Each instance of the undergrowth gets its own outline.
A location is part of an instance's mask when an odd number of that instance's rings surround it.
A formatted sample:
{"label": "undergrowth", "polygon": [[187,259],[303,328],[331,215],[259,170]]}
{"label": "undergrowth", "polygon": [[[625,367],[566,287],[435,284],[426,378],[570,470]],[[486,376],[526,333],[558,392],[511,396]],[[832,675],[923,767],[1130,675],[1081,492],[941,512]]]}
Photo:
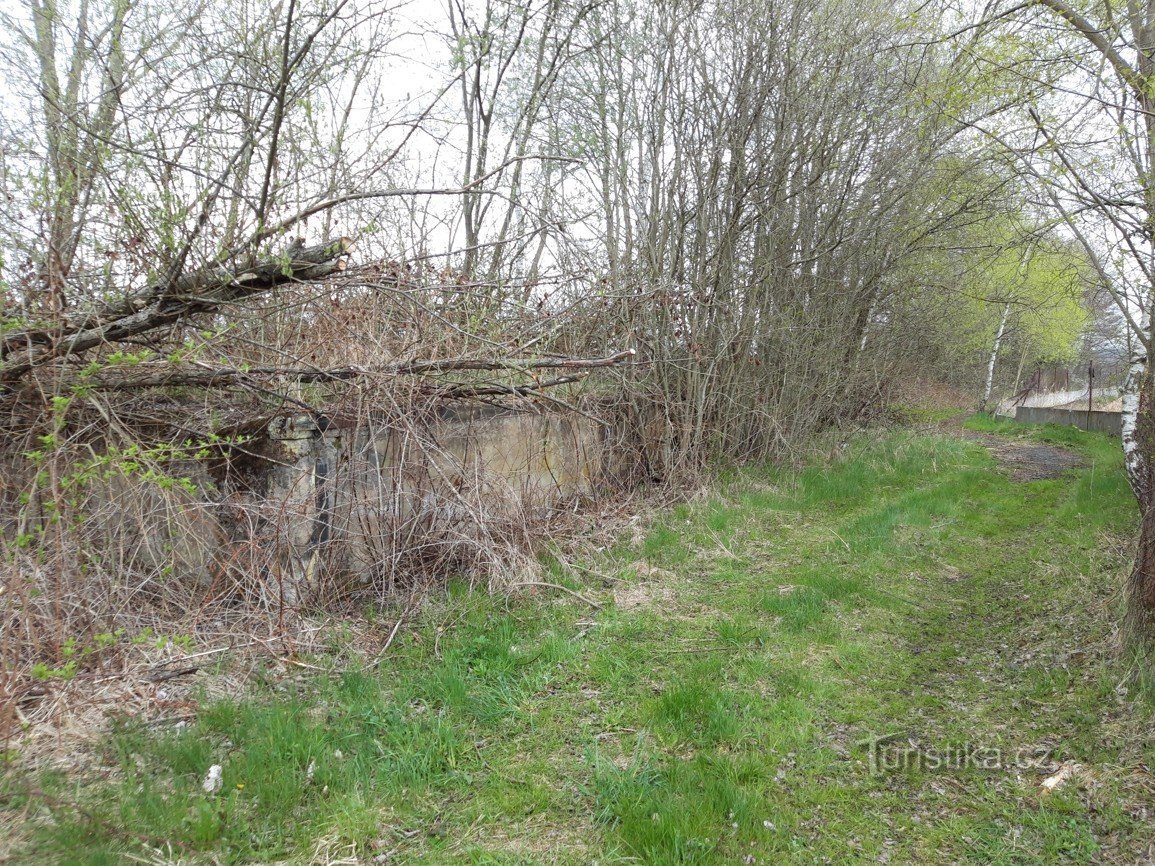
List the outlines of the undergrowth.
{"label": "undergrowth", "polygon": [[[181,729],[125,720],[115,724],[86,774],[10,774],[2,781],[7,814],[23,835],[22,863],[115,863],[150,850],[183,862],[250,862],[531,863],[775,863],[851,862],[1017,864],[1134,862],[1150,834],[1151,705],[1130,692],[1114,634],[1134,512],[1115,442],[1065,428],[1023,428],[980,416],[966,423],[971,430],[1048,442],[1078,451],[1085,464],[1059,478],[1015,484],[980,443],[955,436],[865,433],[833,444],[836,456],[796,470],[762,467],[730,472],[709,500],[672,509],[637,544],[624,541],[584,567],[584,586],[559,567],[548,577],[605,603],[594,611],[572,596],[513,598],[481,595],[457,585],[400,635],[381,668],[306,675],[271,668],[253,698],[202,700],[194,722]],[[868,744],[881,738],[923,751],[972,748],[1000,756],[1000,767],[933,768],[923,762],[874,773]],[[223,767],[220,791],[206,794],[201,783],[213,763]],[[1046,795],[1039,783],[1066,764],[1069,780]]]}

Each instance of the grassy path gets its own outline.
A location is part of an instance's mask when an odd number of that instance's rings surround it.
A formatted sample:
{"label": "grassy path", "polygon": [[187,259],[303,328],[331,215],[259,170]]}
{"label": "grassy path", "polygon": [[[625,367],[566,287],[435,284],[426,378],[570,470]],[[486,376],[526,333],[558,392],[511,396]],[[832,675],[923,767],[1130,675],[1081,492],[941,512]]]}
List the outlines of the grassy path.
{"label": "grassy path", "polygon": [[[1136,863],[1152,839],[1154,751],[1150,706],[1128,691],[1113,632],[1133,515],[1116,445],[1095,436],[1054,429],[1029,433],[1076,449],[1085,462],[1059,479],[1016,483],[981,444],[952,435],[862,434],[837,459],[797,473],[751,469],[723,480],[710,500],[676,509],[644,536],[587,565],[599,575],[579,589],[608,603],[596,612],[572,598],[510,601],[456,591],[402,635],[380,672],[294,679],[276,675],[250,700],[205,702],[190,729],[163,735],[128,728],[115,734],[89,779],[37,778],[37,797],[20,794],[24,780],[7,779],[9,815],[32,816],[27,863],[121,863],[125,851],[157,850],[142,862],[474,863]],[[200,791],[205,769],[222,763],[224,790],[211,796]],[[1066,765],[1071,777],[1048,794],[1039,783]],[[874,752],[887,766],[872,767],[871,737],[888,741]]]}

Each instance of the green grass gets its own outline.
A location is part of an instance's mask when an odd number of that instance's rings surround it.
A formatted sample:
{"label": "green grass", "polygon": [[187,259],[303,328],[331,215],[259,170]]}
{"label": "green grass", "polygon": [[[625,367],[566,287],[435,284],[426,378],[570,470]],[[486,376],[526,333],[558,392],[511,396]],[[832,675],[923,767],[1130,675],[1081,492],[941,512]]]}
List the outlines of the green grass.
{"label": "green grass", "polygon": [[[168,847],[184,862],[323,862],[345,856],[396,863],[716,864],[850,862],[1014,864],[1134,862],[1149,836],[1152,709],[1129,690],[1112,631],[1135,515],[1115,442],[1066,428],[1027,428],[979,416],[966,424],[977,432],[1051,442],[1080,452],[1085,465],[1057,479],[1015,484],[980,443],[949,435],[860,434],[802,469],[750,468],[730,473],[707,502],[670,510],[635,547],[623,542],[589,569],[611,577],[580,588],[607,603],[595,612],[571,597],[506,599],[454,589],[402,633],[380,671],[301,676],[270,669],[248,698],[202,702],[195,723],[180,732],[120,722],[83,775],[9,773],[0,783],[12,824],[21,819],[25,863],[123,863],[127,854]],[[923,766],[872,774],[864,740],[890,735],[931,748],[1047,749],[1052,765],[936,770]],[[1082,764],[1081,774],[1049,796],[1038,785],[1058,761]],[[205,795],[200,782],[213,762],[225,768],[221,793]],[[630,591],[649,602],[614,605]]]}

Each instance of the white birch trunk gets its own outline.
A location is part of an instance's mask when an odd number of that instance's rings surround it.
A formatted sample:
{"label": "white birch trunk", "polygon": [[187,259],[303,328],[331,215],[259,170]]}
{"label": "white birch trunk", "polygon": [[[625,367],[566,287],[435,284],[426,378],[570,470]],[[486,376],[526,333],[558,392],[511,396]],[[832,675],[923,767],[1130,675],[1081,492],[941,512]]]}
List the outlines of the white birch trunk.
{"label": "white birch trunk", "polygon": [[859,348],[859,353],[863,352],[866,346],[869,333],[869,327],[875,313],[876,302],[872,301],[869,307],[866,319],[866,323],[862,330]]}
{"label": "white birch trunk", "polygon": [[1008,301],[1004,306],[999,326],[997,330],[989,360],[983,398],[980,407],[980,411],[985,411],[993,393],[994,376],[998,355],[1008,319],[1011,305]]}
{"label": "white birch trunk", "polygon": [[1145,310],[1141,322],[1142,335],[1133,336],[1129,371],[1122,388],[1122,408],[1121,412],[1122,440],[1127,476],[1132,489],[1140,503],[1147,503],[1149,472],[1138,439],[1137,432],[1141,392],[1147,372],[1147,343],[1150,337],[1151,324],[1149,311]]}

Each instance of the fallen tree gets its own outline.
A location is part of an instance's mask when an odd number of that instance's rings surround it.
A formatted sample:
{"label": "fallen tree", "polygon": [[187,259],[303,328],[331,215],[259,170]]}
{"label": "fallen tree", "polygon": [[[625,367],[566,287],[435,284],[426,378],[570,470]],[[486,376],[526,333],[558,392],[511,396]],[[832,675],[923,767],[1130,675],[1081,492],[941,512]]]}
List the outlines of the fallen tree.
{"label": "fallen tree", "polygon": [[0,346],[0,384],[11,387],[32,371],[54,362],[73,359],[92,349],[142,335],[170,325],[192,315],[216,312],[225,306],[266,293],[286,284],[317,280],[346,269],[345,256],[353,249],[352,239],[343,238],[309,247],[297,243],[280,255],[267,258],[246,267],[232,267],[222,264],[208,266],[171,280],[159,282],[138,293],[128,295],[123,301],[79,316],[63,317],[59,323],[46,327],[15,328],[6,334]]}
{"label": "fallen tree", "polygon": [[[207,364],[184,364],[165,362],[147,362],[126,366],[100,368],[87,375],[77,375],[66,381],[70,384],[100,390],[130,390],[144,388],[186,386],[205,387],[221,387],[254,382],[291,381],[302,383],[339,383],[364,378],[386,379],[401,376],[418,376],[463,371],[501,371],[519,373],[548,369],[585,371],[617,365],[634,358],[635,350],[627,350],[601,358],[537,358],[517,359],[455,358],[439,360],[419,360],[369,367],[312,368],[302,367],[224,367]],[[572,376],[546,383],[538,382],[533,387],[545,387],[579,380]]]}

